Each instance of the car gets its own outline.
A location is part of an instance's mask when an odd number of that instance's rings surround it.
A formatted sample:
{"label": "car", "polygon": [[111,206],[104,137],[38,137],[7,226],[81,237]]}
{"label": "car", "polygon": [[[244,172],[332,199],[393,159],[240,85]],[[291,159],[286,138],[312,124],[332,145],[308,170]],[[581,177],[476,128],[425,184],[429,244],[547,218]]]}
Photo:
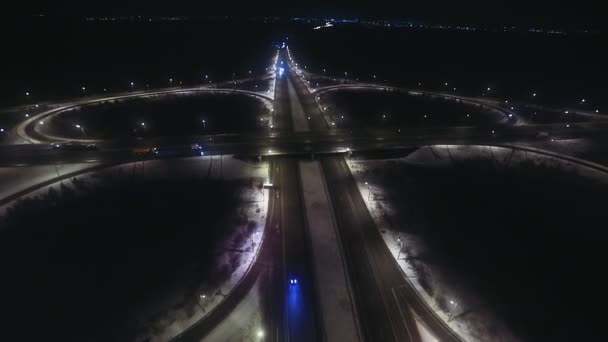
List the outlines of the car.
{"label": "car", "polygon": [[154,155],[158,153],[158,151],[156,147],[137,147],[132,150],[132,153],[136,155],[145,155],[154,154]]}
{"label": "car", "polygon": [[60,150],[71,151],[97,150],[97,145],[93,144],[84,144],[71,142],[63,143],[56,142],[51,144],[52,148]]}
{"label": "car", "polygon": [[203,156],[204,154],[203,148],[201,144],[196,143],[191,145],[191,152],[192,150],[194,154]]}

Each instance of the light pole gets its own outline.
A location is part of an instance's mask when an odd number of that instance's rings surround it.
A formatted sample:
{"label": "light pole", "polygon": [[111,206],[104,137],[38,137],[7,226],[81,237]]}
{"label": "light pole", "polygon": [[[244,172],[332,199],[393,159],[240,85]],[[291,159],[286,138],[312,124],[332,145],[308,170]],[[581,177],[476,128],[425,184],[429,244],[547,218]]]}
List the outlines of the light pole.
{"label": "light pole", "polygon": [[400,255],[402,251],[402,242],[399,237],[398,239],[397,237],[397,241],[399,248],[399,250],[397,258],[398,260],[400,259]]}
{"label": "light pole", "polygon": [[82,133],[85,138],[87,137],[85,136],[87,136],[85,132],[84,127],[78,124],[76,124],[75,127],[81,130]]}
{"label": "light pole", "polygon": [[202,305],[201,303],[206,297],[206,295],[204,294],[200,294],[202,295],[199,295],[200,300],[198,301],[197,302],[202,312],[206,312],[206,311]]}
{"label": "light pole", "polygon": [[371,187],[367,181],[366,180],[365,184],[368,190],[368,201],[370,201],[371,195]]}
{"label": "light pole", "polygon": [[204,129],[206,129],[206,121],[204,118],[202,121]]}
{"label": "light pole", "polygon": [[453,315],[458,305],[458,303],[453,301],[454,300],[450,300],[450,304],[453,305],[452,310],[451,310],[449,315],[448,322],[452,320],[453,319]]}

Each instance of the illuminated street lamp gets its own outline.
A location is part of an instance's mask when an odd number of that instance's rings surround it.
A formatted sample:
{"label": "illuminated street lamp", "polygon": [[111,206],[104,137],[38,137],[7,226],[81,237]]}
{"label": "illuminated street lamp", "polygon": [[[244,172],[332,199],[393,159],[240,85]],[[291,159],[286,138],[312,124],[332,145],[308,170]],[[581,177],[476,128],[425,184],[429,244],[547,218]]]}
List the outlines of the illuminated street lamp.
{"label": "illuminated street lamp", "polygon": [[78,124],[77,125],[76,123],[75,128],[80,129],[84,137],[86,137],[86,133],[83,126],[82,126]]}
{"label": "illuminated street lamp", "polygon": [[399,239],[401,238],[397,238],[397,243],[399,247],[398,255],[397,257],[398,261],[400,259],[400,255],[402,252],[403,244],[401,240]]}
{"label": "illuminated street lamp", "polygon": [[453,319],[453,315],[458,305],[458,303],[452,300],[450,300],[450,304],[453,306],[451,310],[449,315],[448,322],[452,320]]}
{"label": "illuminated street lamp", "polygon": [[25,93],[26,96],[30,96],[30,93],[28,92]]}
{"label": "illuminated street lamp", "polygon": [[206,128],[206,121],[204,118],[202,121],[204,128],[205,130]]}

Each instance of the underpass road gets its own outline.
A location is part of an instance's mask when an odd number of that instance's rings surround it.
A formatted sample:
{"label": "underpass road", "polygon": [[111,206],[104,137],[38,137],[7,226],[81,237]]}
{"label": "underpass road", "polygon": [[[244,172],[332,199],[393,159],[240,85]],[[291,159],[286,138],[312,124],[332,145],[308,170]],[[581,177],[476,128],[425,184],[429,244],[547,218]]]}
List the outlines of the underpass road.
{"label": "underpass road", "polygon": [[419,341],[420,337],[413,316],[406,303],[396,300],[392,289],[403,284],[403,279],[400,270],[394,268],[393,257],[388,251],[369,213],[343,158],[322,158],[321,162],[328,186],[350,272],[365,340],[372,341]]}

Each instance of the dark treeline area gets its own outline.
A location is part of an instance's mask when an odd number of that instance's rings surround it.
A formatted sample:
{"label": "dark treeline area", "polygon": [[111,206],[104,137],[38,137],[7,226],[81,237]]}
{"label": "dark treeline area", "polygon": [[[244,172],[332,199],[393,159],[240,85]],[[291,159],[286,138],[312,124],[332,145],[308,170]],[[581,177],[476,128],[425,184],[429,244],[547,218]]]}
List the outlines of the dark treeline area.
{"label": "dark treeline area", "polygon": [[[144,90],[147,83],[152,88],[174,86],[199,85],[210,81],[230,80],[234,72],[236,78],[248,76],[248,71],[261,75],[269,64],[275,52],[271,44],[279,34],[274,27],[262,23],[234,22],[224,20],[210,21],[151,21],[88,22],[82,17],[24,17],[17,20],[4,20],[1,27],[3,31],[3,46],[2,81],[0,85],[0,107],[94,94],[102,94],[105,87],[110,92],[131,90],[130,81],[135,83],[133,90]],[[169,84],[171,77],[175,82]]]}
{"label": "dark treeline area", "polygon": [[[600,335],[604,325],[601,313],[607,302],[602,293],[605,286],[602,273],[605,261],[604,249],[608,241],[608,234],[601,223],[608,219],[603,203],[607,187],[554,165],[528,161],[511,168],[499,165],[490,159],[455,161],[452,167],[436,168],[389,163],[386,168],[373,170],[374,177],[401,180],[388,185],[390,201],[406,204],[399,207],[397,221],[408,224],[397,229],[422,237],[431,252],[421,258],[421,262],[437,266],[444,272],[444,280],[474,297],[474,302],[480,302],[505,320],[515,334],[527,341],[568,341],[592,339]],[[465,312],[476,308],[462,308]]]}
{"label": "dark treeline area", "polygon": [[40,196],[18,202],[2,219],[0,228],[0,267],[3,276],[0,283],[1,321],[0,341],[30,341],[44,339],[63,341],[123,341],[133,339],[140,310],[164,303],[178,292],[185,302],[198,297],[197,290],[201,283],[218,284],[231,274],[232,269],[216,270],[214,248],[236,225],[234,220],[248,219],[233,214],[239,202],[239,182],[203,179],[132,180],[128,174],[112,174],[100,182],[88,183],[80,180],[70,181],[73,186],[50,191]]}
{"label": "dark treeline area", "polygon": [[[312,71],[333,76],[344,77],[344,72],[348,72],[349,77],[370,81],[375,74],[378,80],[385,80],[395,84],[417,87],[420,82],[422,89],[449,91],[459,94],[481,96],[484,92],[486,96],[523,101],[533,101],[557,106],[580,107],[591,110],[607,108],[606,85],[608,50],[605,46],[605,35],[572,33],[567,35],[520,32],[465,32],[367,27],[359,25],[339,25],[332,28],[318,30],[306,29],[296,30],[290,42],[291,52],[301,65],[305,65]],[[583,106],[579,103],[583,97],[586,101]],[[537,97],[532,98],[532,93],[537,93]]]}

